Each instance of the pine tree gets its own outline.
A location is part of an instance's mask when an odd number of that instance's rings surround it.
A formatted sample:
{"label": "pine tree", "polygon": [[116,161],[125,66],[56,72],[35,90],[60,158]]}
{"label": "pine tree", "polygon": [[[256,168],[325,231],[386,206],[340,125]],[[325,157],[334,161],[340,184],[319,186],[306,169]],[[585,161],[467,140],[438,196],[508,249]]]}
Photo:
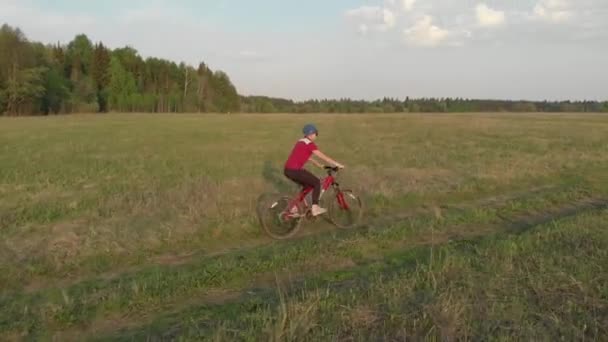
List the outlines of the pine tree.
{"label": "pine tree", "polygon": [[110,80],[110,73],[109,73],[111,57],[110,52],[101,42],[95,46],[91,68],[92,77],[96,91],[96,95],[99,109],[100,112],[107,112],[108,108],[108,87]]}

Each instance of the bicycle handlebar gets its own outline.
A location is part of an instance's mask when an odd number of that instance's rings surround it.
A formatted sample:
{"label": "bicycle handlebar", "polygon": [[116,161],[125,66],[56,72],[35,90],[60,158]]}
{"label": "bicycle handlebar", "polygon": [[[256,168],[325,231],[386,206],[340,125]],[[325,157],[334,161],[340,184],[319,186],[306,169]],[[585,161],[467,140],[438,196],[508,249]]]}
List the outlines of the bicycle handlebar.
{"label": "bicycle handlebar", "polygon": [[325,166],[324,167],[324,168],[326,171],[337,172],[341,169],[337,167]]}

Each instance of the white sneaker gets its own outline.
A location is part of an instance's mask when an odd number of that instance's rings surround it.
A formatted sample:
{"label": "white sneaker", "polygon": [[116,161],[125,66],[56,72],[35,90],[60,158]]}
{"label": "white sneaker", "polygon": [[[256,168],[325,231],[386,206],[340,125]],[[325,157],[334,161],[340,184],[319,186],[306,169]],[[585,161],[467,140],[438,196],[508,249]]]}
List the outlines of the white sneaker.
{"label": "white sneaker", "polygon": [[317,216],[324,214],[328,211],[327,210],[317,205],[313,205],[311,211],[312,215],[316,217]]}

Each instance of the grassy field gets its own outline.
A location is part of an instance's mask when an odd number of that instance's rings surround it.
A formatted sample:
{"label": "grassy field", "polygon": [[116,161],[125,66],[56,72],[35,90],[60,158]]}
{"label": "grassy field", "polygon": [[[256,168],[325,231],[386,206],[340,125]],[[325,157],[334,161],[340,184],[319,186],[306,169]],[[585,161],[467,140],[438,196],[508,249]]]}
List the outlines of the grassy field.
{"label": "grassy field", "polygon": [[[0,119],[0,340],[220,340],[478,340],[608,340],[608,116],[593,115],[283,115],[149,115],[143,114]],[[255,217],[256,199],[263,192],[293,192],[297,189],[282,177],[281,167],[304,122],[315,121],[321,130],[319,146],[347,166],[339,181],[360,193],[366,205],[365,221],[360,229],[340,230],[324,223],[308,224],[293,240],[277,242],[264,236]]]}

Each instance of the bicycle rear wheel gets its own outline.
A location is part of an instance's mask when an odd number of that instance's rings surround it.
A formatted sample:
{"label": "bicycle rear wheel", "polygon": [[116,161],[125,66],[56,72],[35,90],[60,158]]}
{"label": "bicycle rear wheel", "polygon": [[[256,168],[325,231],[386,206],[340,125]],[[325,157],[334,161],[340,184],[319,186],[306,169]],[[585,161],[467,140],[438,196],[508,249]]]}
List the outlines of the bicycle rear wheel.
{"label": "bicycle rear wheel", "polygon": [[328,216],[331,223],[340,228],[345,229],[349,229],[357,226],[361,222],[363,215],[363,205],[361,200],[352,190],[336,190],[328,204]]}
{"label": "bicycle rear wheel", "polygon": [[260,223],[266,234],[275,239],[280,240],[291,238],[299,231],[303,217],[304,219],[303,211],[304,209],[299,205],[289,208],[292,198],[283,195],[276,194],[272,195],[263,195],[258,202],[257,212]]}

